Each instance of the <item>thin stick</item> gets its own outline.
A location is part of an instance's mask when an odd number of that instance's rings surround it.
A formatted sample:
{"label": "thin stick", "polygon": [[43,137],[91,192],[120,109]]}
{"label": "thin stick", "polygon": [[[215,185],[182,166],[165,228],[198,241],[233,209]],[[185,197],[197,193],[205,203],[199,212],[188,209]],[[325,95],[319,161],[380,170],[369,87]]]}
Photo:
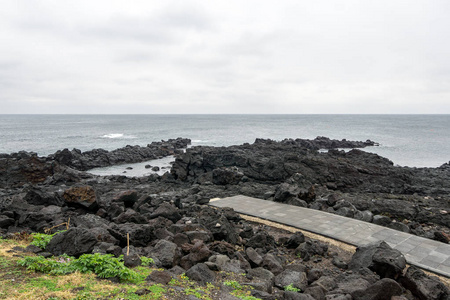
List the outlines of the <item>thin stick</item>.
{"label": "thin stick", "polygon": [[129,233],[127,233],[127,256],[129,256]]}
{"label": "thin stick", "polygon": [[70,218],[69,216],[68,221],[66,225],[66,229],[68,230],[70,225]]}
{"label": "thin stick", "polygon": [[67,222],[65,222],[54,226],[50,228],[46,228],[45,227],[44,232],[48,234],[53,229],[63,225],[66,225],[67,228]]}

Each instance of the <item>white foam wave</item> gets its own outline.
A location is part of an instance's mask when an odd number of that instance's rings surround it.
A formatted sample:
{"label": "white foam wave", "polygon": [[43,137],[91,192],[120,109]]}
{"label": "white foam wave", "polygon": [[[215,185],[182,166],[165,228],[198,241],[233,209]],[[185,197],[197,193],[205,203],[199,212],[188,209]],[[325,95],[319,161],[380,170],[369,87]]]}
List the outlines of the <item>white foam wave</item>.
{"label": "white foam wave", "polygon": [[121,138],[125,135],[124,134],[116,133],[112,133],[110,134],[106,134],[100,137],[104,138],[108,138],[112,139],[117,138]]}
{"label": "white foam wave", "polygon": [[102,136],[101,137],[101,138],[118,139],[135,139],[138,137],[131,135],[126,135],[119,133],[112,133],[110,134],[106,134]]}

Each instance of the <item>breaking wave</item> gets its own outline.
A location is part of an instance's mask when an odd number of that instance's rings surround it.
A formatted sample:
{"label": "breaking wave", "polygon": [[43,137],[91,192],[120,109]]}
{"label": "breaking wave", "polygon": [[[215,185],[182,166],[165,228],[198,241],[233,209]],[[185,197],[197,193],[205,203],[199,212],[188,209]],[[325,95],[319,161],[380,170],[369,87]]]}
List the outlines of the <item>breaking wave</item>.
{"label": "breaking wave", "polygon": [[133,139],[137,137],[131,135],[129,136],[119,133],[109,133],[111,134],[106,134],[102,136],[101,137],[101,138],[118,139]]}

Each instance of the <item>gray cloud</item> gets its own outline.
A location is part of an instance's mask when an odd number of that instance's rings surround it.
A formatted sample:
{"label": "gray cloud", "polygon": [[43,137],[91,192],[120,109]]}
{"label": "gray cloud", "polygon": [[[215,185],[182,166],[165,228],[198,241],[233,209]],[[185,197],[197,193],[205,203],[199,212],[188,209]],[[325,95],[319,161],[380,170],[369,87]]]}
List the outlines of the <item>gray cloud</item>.
{"label": "gray cloud", "polygon": [[194,1],[86,1],[22,1],[5,0],[0,11],[0,85],[2,89],[0,100],[1,113],[281,113],[450,113],[450,56],[450,41],[445,37],[450,36],[450,5],[445,1],[363,1],[351,0],[344,2],[325,0],[308,2],[239,1],[214,2]]}

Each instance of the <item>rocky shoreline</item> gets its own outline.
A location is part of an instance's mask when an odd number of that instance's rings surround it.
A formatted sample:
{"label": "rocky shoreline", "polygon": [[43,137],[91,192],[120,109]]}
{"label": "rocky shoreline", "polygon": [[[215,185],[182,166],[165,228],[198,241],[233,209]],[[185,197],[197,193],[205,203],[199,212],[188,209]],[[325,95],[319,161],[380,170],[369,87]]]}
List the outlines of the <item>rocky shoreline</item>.
{"label": "rocky shoreline", "polygon": [[[414,267],[407,268],[401,254],[383,243],[359,249],[348,262],[328,250],[328,244],[306,238],[300,233],[276,239],[266,229],[253,226],[229,209],[214,209],[206,205],[211,198],[231,196],[239,194],[316,209],[351,217],[448,243],[450,231],[450,169],[447,163],[438,168],[411,168],[394,166],[392,162],[382,157],[356,149],[376,145],[373,141],[359,142],[331,140],[323,136],[314,140],[288,139],[279,142],[257,138],[256,143],[225,147],[187,147],[191,140],[182,138],[152,143],[145,147],[129,146],[113,151],[98,149],[86,152],[64,149],[46,157],[39,157],[33,153],[0,154],[0,233],[6,237],[22,231],[41,232],[70,220],[70,229],[55,236],[45,250],[43,255],[59,255],[64,253],[75,256],[93,252],[122,254],[130,237],[131,249],[129,263],[144,255],[154,258],[158,266],[166,269],[166,279],[173,272],[183,272],[200,282],[213,281],[218,271],[246,273],[255,297],[263,299],[391,299],[388,294],[399,299],[448,299],[449,291],[445,285]],[[171,171],[161,176],[156,174],[139,178],[128,178],[124,176],[95,176],[85,172],[90,168],[133,162],[139,162],[176,154]],[[332,261],[330,269],[317,271],[311,262]],[[282,291],[288,281],[302,292]],[[340,148],[353,149],[347,152]]]}

